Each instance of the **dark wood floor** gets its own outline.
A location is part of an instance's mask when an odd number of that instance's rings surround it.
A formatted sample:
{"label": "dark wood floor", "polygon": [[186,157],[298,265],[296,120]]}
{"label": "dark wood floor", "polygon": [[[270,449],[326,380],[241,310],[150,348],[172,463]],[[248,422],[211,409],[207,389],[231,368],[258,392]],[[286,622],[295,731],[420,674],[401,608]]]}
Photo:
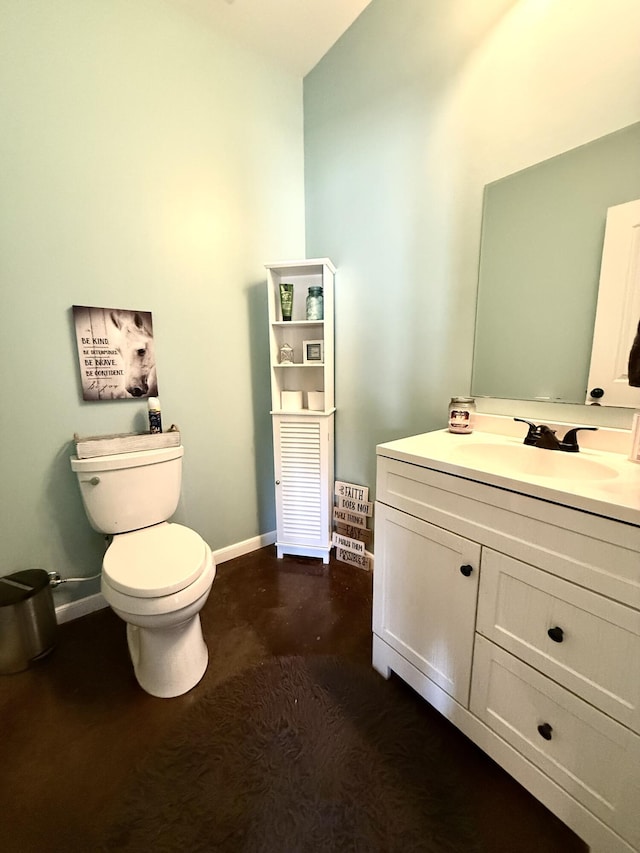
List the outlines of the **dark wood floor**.
{"label": "dark wood floor", "polygon": [[[334,561],[327,567],[316,560],[288,557],[277,561],[273,547],[221,564],[212,591],[201,616],[211,658],[204,680],[185,696],[167,700],[150,697],[137,686],[128,657],[124,625],[108,608],[59,627],[55,651],[26,672],[0,678],[0,849],[6,853],[91,851],[110,805],[135,765],[179,724],[180,717],[203,693],[235,673],[271,656],[298,654],[337,654],[369,666],[371,655],[371,575]],[[394,689],[421,708],[427,726],[439,726],[450,741],[450,757],[460,770],[469,807],[477,823],[487,853],[583,853],[585,846],[560,822],[399,680],[392,679]]]}

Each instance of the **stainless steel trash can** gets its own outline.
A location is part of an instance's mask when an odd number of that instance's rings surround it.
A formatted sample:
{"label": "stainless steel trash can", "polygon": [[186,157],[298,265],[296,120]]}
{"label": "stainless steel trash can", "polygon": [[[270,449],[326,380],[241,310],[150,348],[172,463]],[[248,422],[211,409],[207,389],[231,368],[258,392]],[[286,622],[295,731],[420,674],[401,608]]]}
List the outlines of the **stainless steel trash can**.
{"label": "stainless steel trash can", "polygon": [[28,668],[32,663],[48,654],[54,648],[57,625],[48,574],[44,569],[26,569],[0,578],[0,675],[20,672]]}

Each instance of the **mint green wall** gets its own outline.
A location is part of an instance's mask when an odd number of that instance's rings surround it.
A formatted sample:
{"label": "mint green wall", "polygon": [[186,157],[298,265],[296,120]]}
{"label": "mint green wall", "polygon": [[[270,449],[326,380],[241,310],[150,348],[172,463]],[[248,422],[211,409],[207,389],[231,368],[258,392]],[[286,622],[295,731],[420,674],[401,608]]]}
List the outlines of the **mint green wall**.
{"label": "mint green wall", "polygon": [[[640,5],[634,0],[574,4],[573,0],[373,0],[345,35],[305,79],[305,163],[307,254],[329,255],[338,268],[336,288],[336,466],[337,478],[375,485],[375,443],[444,426],[449,396],[467,393],[470,387],[483,187],[488,183],[640,119],[640,54],[636,46],[640,24]],[[516,403],[515,414],[587,421],[631,418],[627,412]],[[482,401],[483,410],[510,413],[508,401]]]}
{"label": "mint green wall", "polygon": [[[137,401],[82,403],[70,306],[75,304],[152,310],[164,426],[175,422],[182,430],[185,455],[182,502],[177,518],[200,532],[215,550],[274,529],[265,271],[265,261],[304,255],[302,81],[233,46],[173,4],[155,0],[58,0],[54,3],[0,0],[0,171],[0,319],[1,455],[0,574],[35,566],[58,570],[66,577],[99,572],[103,542],[89,527],[69,463],[72,436],[146,429],[146,403]],[[95,592],[96,584],[66,585],[56,591],[56,603]]]}
{"label": "mint green wall", "polygon": [[[307,257],[328,256],[337,264],[337,475],[373,486],[376,442],[444,425],[448,398],[469,388],[483,185],[640,119],[639,4],[630,0],[575,5],[571,0],[375,0],[305,81],[305,188],[303,184],[302,81],[239,49],[172,3],[157,0],[58,0],[54,3],[0,0],[0,171],[0,386],[2,390],[0,572],[40,565],[68,576],[95,574],[101,562],[102,542],[89,528],[68,462],[72,435],[132,431],[146,426],[145,404],[137,401],[82,403],[70,307],[73,303],[153,311],[164,422],[181,426],[186,452],[180,520],[198,530],[216,550],[271,530],[274,524],[264,261],[304,255],[304,196],[306,191]],[[95,592],[95,584],[57,590],[56,602]],[[534,416],[545,409],[517,403],[517,414]]]}

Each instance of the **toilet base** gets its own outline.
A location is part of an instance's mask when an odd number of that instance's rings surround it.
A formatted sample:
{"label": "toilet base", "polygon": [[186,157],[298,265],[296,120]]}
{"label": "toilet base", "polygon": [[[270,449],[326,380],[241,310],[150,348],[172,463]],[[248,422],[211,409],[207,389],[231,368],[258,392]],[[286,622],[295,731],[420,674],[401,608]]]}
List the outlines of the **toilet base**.
{"label": "toilet base", "polygon": [[141,688],[151,695],[161,698],[170,698],[182,695],[197,685],[205,673],[208,663],[208,650],[203,638],[199,613],[185,621],[165,628],[147,628],[127,623],[127,640],[136,678]]}

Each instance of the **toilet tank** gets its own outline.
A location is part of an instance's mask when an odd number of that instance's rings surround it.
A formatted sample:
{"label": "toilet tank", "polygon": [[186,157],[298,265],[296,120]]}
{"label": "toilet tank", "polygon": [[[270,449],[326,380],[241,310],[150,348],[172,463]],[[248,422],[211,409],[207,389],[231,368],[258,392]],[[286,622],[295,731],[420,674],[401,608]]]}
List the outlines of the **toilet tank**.
{"label": "toilet tank", "polygon": [[71,466],[78,479],[83,502],[90,524],[96,531],[107,534],[116,534],[144,528],[168,520],[176,511],[180,496],[183,446],[157,449],[80,459],[75,456],[71,457]]}

